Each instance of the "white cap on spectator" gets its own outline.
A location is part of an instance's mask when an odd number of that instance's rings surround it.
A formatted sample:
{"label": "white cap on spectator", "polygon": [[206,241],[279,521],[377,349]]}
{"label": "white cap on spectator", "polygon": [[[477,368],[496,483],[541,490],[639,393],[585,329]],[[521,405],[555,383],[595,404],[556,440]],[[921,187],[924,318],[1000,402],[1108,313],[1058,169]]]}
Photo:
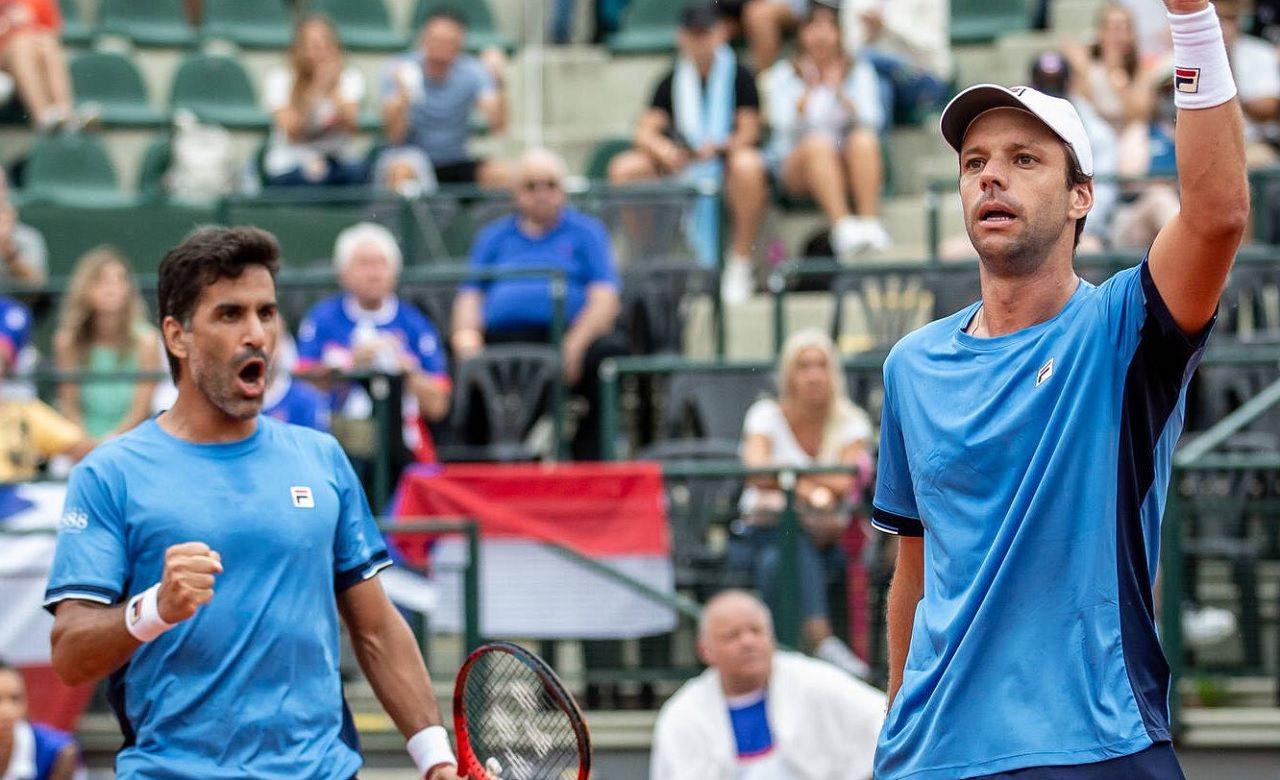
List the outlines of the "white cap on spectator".
{"label": "white cap on spectator", "polygon": [[387,228],[379,224],[370,222],[362,222],[340,231],[335,244],[334,261],[336,269],[341,272],[350,261],[357,249],[363,244],[370,243],[376,246],[398,274],[402,266],[402,254],[397,240]]}
{"label": "white cap on spectator", "polygon": [[1004,87],[992,84],[981,84],[966,89],[954,97],[943,111],[940,126],[943,137],[959,153],[964,137],[970,125],[982,114],[995,108],[1015,108],[1024,110],[1035,116],[1069,146],[1081,171],[1088,176],[1094,175],[1092,150],[1082,122],[1076,110],[1068,100],[1050,96],[1027,86]]}

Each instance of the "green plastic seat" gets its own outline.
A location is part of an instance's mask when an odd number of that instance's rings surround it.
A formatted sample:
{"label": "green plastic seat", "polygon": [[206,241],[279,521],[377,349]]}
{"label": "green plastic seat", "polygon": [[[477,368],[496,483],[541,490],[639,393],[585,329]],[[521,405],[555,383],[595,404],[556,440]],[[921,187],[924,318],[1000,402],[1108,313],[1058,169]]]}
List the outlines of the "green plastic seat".
{"label": "green plastic seat", "polygon": [[117,173],[100,139],[96,136],[79,133],[45,135],[39,138],[32,150],[27,164],[24,194],[34,200],[44,200],[69,205],[98,206],[120,205],[129,202],[120,189]]}
{"label": "green plastic seat", "polygon": [[1029,30],[1031,21],[1031,14],[1027,0],[951,0],[950,38],[953,44],[968,44],[986,42],[1005,34]]}
{"label": "green plastic seat", "polygon": [[617,54],[669,53],[676,50],[676,36],[680,14],[688,0],[632,0],[624,14],[618,31],[606,42],[610,51]]}
{"label": "green plastic seat", "polygon": [[161,133],[154,138],[148,146],[141,161],[138,173],[137,192],[144,201],[165,200],[166,194],[163,185],[163,178],[171,164],[172,158],[171,144],[173,135],[167,133]]}
{"label": "green plastic seat", "polygon": [[388,10],[383,0],[314,0],[309,7],[309,11],[325,15],[335,23],[343,47],[352,50],[375,51],[397,51],[407,47],[407,38],[394,30]]}
{"label": "green plastic seat", "polygon": [[498,31],[488,0],[417,0],[413,16],[411,34],[417,36],[428,16],[436,11],[446,9],[454,11],[466,21],[468,30],[467,34],[466,47],[469,51],[478,51],[490,48],[499,48],[509,53],[515,51],[515,43]]}
{"label": "green plastic seat", "polygon": [[288,46],[292,39],[292,25],[281,0],[203,0],[201,37],[205,39],[225,39],[247,48],[283,48]]}
{"label": "green plastic seat", "polygon": [[50,277],[62,277],[71,273],[78,258],[90,249],[101,244],[108,244],[117,248],[128,258],[131,268],[138,273],[154,273],[167,251],[175,246],[196,227],[216,221],[216,209],[214,205],[202,206],[164,202],[137,202],[108,206],[70,206],[49,202],[25,204],[21,212],[23,221],[41,231],[47,242]]}
{"label": "green plastic seat", "polygon": [[233,128],[264,129],[269,126],[269,119],[258,103],[247,72],[237,60],[226,56],[195,53],[188,56],[180,65],[174,78],[170,101],[172,110],[189,109],[203,122],[218,124]]}
{"label": "green plastic seat", "polygon": [[123,36],[139,45],[169,47],[191,46],[197,41],[196,31],[187,21],[181,0],[102,0],[100,7],[100,33]]}
{"label": "green plastic seat", "polygon": [[59,6],[62,18],[62,26],[60,37],[63,43],[71,45],[85,45],[92,39],[92,31],[90,27],[83,19],[80,13],[79,7],[75,0],[59,0]]}
{"label": "green plastic seat", "polygon": [[585,167],[585,174],[589,181],[596,182],[606,181],[608,177],[608,166],[614,157],[630,149],[634,145],[631,138],[607,138],[598,142],[592,151]]}
{"label": "green plastic seat", "polygon": [[166,117],[150,105],[142,75],[131,59],[120,53],[94,51],[77,54],[70,62],[69,70],[77,103],[82,104],[92,102],[100,105],[102,121],[107,124],[153,126],[162,124]]}

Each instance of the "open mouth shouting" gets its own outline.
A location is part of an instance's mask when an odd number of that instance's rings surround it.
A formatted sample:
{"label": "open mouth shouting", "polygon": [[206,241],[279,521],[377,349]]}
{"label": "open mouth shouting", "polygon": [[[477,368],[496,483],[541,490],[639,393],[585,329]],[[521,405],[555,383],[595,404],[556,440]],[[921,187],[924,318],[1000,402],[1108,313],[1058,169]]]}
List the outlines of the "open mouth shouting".
{"label": "open mouth shouting", "polygon": [[244,362],[237,373],[236,378],[238,389],[244,397],[252,399],[261,398],[265,392],[267,377],[267,364],[264,358],[254,356]]}

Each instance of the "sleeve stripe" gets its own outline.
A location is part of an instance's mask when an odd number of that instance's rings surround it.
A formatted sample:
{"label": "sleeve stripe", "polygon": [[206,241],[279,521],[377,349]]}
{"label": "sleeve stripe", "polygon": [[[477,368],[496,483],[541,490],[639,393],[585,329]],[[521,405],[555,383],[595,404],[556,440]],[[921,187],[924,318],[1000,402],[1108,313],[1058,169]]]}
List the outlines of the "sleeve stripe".
{"label": "sleeve stripe", "polygon": [[88,585],[67,585],[47,591],[42,606],[52,614],[56,605],[65,600],[81,600],[94,602],[109,606],[116,604],[120,599],[120,594],[109,589]]}
{"label": "sleeve stripe", "polygon": [[873,504],[872,519],[872,525],[882,531],[904,536],[923,536],[924,530],[922,520],[887,511]]}
{"label": "sleeve stripe", "polygon": [[387,552],[383,549],[376,552],[367,560],[358,565],[337,573],[334,582],[335,591],[340,593],[353,586],[376,575],[381,570],[393,564]]}

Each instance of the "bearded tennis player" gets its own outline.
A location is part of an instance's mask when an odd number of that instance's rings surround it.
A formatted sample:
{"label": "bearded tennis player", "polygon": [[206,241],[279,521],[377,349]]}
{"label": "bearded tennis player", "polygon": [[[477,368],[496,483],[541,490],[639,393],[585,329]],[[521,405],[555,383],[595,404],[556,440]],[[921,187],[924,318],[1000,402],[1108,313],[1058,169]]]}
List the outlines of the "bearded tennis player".
{"label": "bearded tennis player", "polygon": [[430,780],[456,780],[455,762],[416,641],[375,576],[391,562],[355,474],[334,438],[260,415],[278,332],[275,280],[279,251],[273,236],[254,228],[203,228],[168,253],[160,265],[158,304],[162,333],[178,395],[171,409],[97,448],[72,471],[45,603],[56,614],[52,635],[53,665],[66,682],[79,685],[110,675],[109,696],[126,740],[115,761],[119,778],[225,778],[347,780],[355,776],[363,761],[339,680],[339,616],[346,624],[357,659],[386,711],[405,736],[418,770]]}
{"label": "bearded tennis player", "polygon": [[884,367],[885,395],[874,518],[879,529],[902,536],[889,601],[890,709],[878,743],[875,776],[880,780],[952,780],[966,778],[1170,780],[1184,777],[1169,741],[1169,667],[1159,646],[1152,599],[1161,517],[1188,381],[1203,351],[1248,214],[1241,114],[1215,11],[1203,0],[1166,0],[1174,43],[1181,212],[1162,229],[1143,262],[1094,287],[1073,271],[1074,248],[1093,201],[1093,157],[1079,118],[1070,104],[1024,87],[975,86],[959,94],[942,113],[941,133],[959,155],[959,186],[968,233],[980,256],[981,301],[908,335],[892,351]]}

